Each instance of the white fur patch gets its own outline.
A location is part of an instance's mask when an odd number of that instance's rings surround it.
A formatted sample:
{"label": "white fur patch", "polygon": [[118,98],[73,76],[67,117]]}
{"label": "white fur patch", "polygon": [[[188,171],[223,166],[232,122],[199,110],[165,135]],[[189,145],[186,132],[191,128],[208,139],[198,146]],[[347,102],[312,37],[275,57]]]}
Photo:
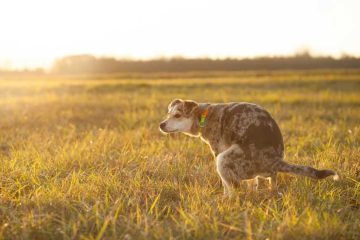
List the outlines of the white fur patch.
{"label": "white fur patch", "polygon": [[171,131],[185,132],[189,132],[193,123],[192,119],[190,119],[186,118],[178,119],[171,118],[166,121],[166,125],[165,130],[168,131],[173,132]]}

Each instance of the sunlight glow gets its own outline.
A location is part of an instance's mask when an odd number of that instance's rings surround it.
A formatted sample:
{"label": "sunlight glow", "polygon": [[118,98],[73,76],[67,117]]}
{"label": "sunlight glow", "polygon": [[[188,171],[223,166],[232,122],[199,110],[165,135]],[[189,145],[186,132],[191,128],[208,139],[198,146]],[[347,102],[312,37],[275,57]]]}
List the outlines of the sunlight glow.
{"label": "sunlight glow", "polygon": [[290,54],[302,47],[308,47],[316,54],[328,54],[339,56],[344,53],[360,55],[360,33],[358,29],[360,21],[360,1],[354,0],[315,0],[291,1],[281,0],[267,1],[255,0],[251,1],[227,0],[199,0],[195,1],[187,0],[178,1],[158,0],[149,1],[141,0],[106,0],[102,1],[68,0],[36,0],[30,1],[13,0],[0,2],[0,68],[15,68],[49,66],[55,58],[73,54],[93,54],[97,56],[108,56],[138,58],[169,57],[174,56],[197,57],[248,57],[264,55],[283,55]]}

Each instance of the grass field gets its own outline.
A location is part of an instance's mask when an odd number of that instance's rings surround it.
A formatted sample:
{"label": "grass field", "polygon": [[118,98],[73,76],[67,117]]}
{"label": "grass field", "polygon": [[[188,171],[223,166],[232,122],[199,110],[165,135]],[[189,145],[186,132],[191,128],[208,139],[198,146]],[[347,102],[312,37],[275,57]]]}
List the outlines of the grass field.
{"label": "grass field", "polygon": [[[1,77],[0,82],[0,150],[1,170],[0,195],[0,238],[7,239],[251,239],[360,239],[360,71],[323,71],[305,72],[281,72],[203,73],[106,76],[85,77],[63,76]],[[244,187],[239,189],[233,198],[223,198],[221,183],[215,169],[215,163],[208,147],[198,139],[180,135],[162,135],[158,129],[159,122],[165,117],[167,104],[174,98],[192,99],[202,102],[248,101],[260,104],[269,110],[282,129],[286,148],[286,158],[289,162],[337,170],[341,178],[337,183],[329,179],[317,181],[298,176],[279,174],[279,187],[283,197],[271,196],[264,181],[257,194],[247,194]]]}

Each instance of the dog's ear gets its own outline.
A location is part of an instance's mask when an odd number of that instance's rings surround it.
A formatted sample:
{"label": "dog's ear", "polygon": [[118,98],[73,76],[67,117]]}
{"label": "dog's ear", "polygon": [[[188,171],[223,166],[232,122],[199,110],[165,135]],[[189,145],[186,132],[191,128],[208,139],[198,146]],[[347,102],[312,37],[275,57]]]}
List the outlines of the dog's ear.
{"label": "dog's ear", "polygon": [[190,115],[192,113],[197,109],[198,109],[198,105],[199,106],[197,102],[191,100],[188,100],[184,101],[184,112],[186,115]]}
{"label": "dog's ear", "polygon": [[177,104],[183,102],[183,100],[179,99],[174,99],[168,106],[168,108],[169,112],[171,108]]}

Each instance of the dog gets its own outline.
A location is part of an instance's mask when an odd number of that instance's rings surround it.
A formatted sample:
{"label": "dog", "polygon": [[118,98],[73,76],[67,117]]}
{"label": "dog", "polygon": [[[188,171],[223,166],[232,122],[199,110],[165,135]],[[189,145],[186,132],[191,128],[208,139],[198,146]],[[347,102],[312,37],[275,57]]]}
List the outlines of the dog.
{"label": "dog", "polygon": [[269,178],[271,189],[276,191],[276,177],[278,172],[291,173],[317,179],[322,179],[332,175],[336,181],[338,175],[333,170],[318,170],[311,167],[292,164],[284,161],[284,146],[282,134],[277,124],[270,114],[263,108],[256,104],[244,102],[220,103],[198,103],[192,100],[187,100],[175,99],[168,106],[168,114],[166,119],[159,124],[160,131],[166,134],[170,133],[181,132],[194,137],[198,137],[210,146],[212,152],[216,160],[216,164],[217,172],[221,179],[225,195],[231,195],[233,186],[238,186],[242,180],[254,180],[255,184],[251,183],[257,190],[257,177]]}

